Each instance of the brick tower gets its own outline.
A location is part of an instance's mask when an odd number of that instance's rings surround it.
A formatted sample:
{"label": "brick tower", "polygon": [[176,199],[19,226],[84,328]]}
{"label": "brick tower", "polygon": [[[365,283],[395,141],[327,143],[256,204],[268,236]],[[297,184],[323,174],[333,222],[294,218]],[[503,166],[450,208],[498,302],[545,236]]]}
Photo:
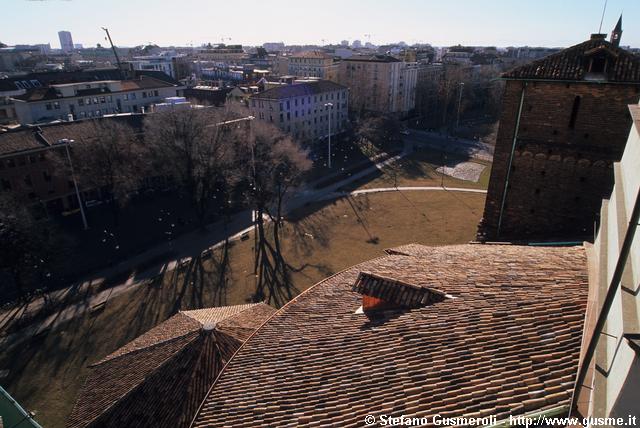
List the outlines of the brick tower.
{"label": "brick tower", "polygon": [[478,229],[478,239],[485,241],[522,240],[558,240],[592,238],[596,218],[602,199],[608,197],[613,185],[612,163],[621,159],[631,122],[627,106],[638,103],[640,96],[640,58],[618,47],[622,30],[620,19],[612,35],[618,35],[613,43],[606,41],[604,34],[593,34],[589,40],[510,71],[502,76],[506,81],[502,112],[484,214]]}

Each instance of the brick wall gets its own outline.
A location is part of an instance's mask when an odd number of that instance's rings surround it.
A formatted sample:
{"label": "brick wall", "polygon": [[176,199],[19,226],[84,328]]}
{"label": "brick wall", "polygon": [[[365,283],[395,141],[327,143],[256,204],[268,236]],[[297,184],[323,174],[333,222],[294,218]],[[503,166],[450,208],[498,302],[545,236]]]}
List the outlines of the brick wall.
{"label": "brick wall", "polygon": [[631,121],[627,105],[639,103],[640,85],[607,84],[599,83],[527,82],[519,128],[511,169],[499,234],[498,227],[500,212],[524,81],[508,81],[505,90],[502,114],[483,219],[479,228],[479,237],[489,240],[538,239],[576,239],[593,235],[594,224],[602,199],[608,197],[613,185],[612,162],[620,160],[629,132]]}

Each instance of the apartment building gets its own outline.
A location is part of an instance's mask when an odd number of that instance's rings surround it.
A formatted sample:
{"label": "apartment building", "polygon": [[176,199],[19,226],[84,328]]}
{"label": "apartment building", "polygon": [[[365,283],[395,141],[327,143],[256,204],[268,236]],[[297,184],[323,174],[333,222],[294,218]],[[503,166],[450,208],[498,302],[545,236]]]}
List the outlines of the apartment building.
{"label": "apartment building", "polygon": [[388,55],[363,55],[343,59],[340,64],[338,82],[349,88],[351,108],[358,112],[367,111],[386,114],[396,114],[400,116],[406,115],[409,111],[415,108],[417,75],[418,68],[416,63],[403,62],[396,58]]}
{"label": "apartment building", "polygon": [[348,119],[348,89],[342,85],[326,80],[316,81],[297,81],[292,84],[279,86],[251,96],[250,101],[251,114],[258,120],[271,123],[300,140],[315,140],[338,134],[344,130]]}
{"label": "apartment building", "polygon": [[338,65],[335,64],[332,56],[320,51],[304,51],[289,56],[288,67],[288,74],[305,78],[312,77],[334,81],[337,79]]}
{"label": "apartment building", "polygon": [[85,81],[69,83],[56,83],[43,86],[32,87],[22,95],[13,98],[15,111],[20,124],[27,124],[46,122],[56,120],[72,120],[99,117],[110,114],[148,111],[151,106],[173,96],[181,96],[184,86],[150,76],[142,75],[137,78],[128,80],[111,80]]}

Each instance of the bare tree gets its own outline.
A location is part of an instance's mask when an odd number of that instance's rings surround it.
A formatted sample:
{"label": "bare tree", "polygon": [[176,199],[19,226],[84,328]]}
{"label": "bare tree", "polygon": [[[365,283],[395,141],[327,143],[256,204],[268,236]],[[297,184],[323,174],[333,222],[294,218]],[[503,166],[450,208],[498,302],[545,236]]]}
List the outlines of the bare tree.
{"label": "bare tree", "polygon": [[60,248],[56,245],[58,236],[55,228],[51,225],[42,221],[37,221],[30,210],[8,195],[9,194],[0,195],[0,261],[0,292],[4,301],[14,298],[24,299],[32,290],[45,286],[51,276],[51,269],[57,265],[58,261],[56,256],[60,254]]}
{"label": "bare tree", "polygon": [[[308,152],[304,150],[289,136],[284,134],[274,127],[261,122],[254,122],[244,138],[240,142],[237,153],[238,165],[242,166],[248,202],[254,212],[256,235],[254,269],[256,280],[255,300],[265,300],[279,307],[294,296],[295,290],[290,279],[290,267],[283,255],[281,233],[283,222],[283,213],[285,201],[292,188],[300,183],[304,172],[308,171],[312,164],[308,156]],[[265,217],[271,220],[269,229],[265,221]]]}
{"label": "bare tree", "polygon": [[233,163],[235,142],[238,137],[236,127],[240,125],[235,114],[227,110],[207,108],[205,109],[182,109],[156,113],[147,119],[145,126],[145,141],[157,173],[172,178],[187,194],[194,208],[200,224],[204,224],[213,207],[220,209],[226,214],[234,175]]}
{"label": "bare tree", "polygon": [[362,118],[358,123],[356,127],[356,135],[358,143],[365,154],[369,156],[374,155],[382,151],[391,149],[401,141],[400,134],[400,125],[398,121],[390,116],[382,115],[369,115]]}
{"label": "bare tree", "polygon": [[[94,121],[89,125],[90,129],[87,138],[74,142],[71,146],[71,154],[80,185],[84,189],[99,189],[110,203],[113,216],[114,224],[118,223],[119,209],[128,199],[133,191],[139,187],[144,177],[144,168],[143,153],[140,143],[135,137],[133,128],[113,120],[102,119]],[[68,168],[67,161],[64,157],[58,162],[63,162]]]}

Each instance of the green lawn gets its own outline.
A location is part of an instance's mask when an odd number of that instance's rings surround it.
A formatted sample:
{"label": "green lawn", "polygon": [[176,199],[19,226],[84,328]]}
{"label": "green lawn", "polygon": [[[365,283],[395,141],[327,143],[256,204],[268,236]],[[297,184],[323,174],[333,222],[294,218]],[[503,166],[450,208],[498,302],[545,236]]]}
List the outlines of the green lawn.
{"label": "green lawn", "polygon": [[[231,247],[228,274],[221,282],[217,251],[209,260],[195,259],[183,272],[169,272],[157,286],[142,286],[110,300],[101,312],[84,314],[37,337],[3,350],[0,356],[0,369],[9,369],[11,374],[1,383],[25,408],[37,412],[36,419],[46,427],[63,427],[78,392],[88,372],[87,365],[98,360],[170,316],[178,310],[219,305],[244,303],[254,291],[252,269],[253,237],[237,242]],[[283,242],[286,261],[299,270],[293,273],[293,283],[300,292],[327,276],[362,261],[382,255],[385,248],[416,242],[432,245],[464,243],[474,239],[477,224],[482,214],[484,194],[433,191],[429,192],[409,191],[365,195],[310,205],[289,216],[285,225]],[[415,154],[404,163],[408,169],[403,179],[407,183],[435,183],[440,177],[419,177],[423,173],[431,174],[432,164]],[[386,179],[380,176],[365,185],[379,187],[374,181]],[[455,185],[444,178],[447,186]]]}

